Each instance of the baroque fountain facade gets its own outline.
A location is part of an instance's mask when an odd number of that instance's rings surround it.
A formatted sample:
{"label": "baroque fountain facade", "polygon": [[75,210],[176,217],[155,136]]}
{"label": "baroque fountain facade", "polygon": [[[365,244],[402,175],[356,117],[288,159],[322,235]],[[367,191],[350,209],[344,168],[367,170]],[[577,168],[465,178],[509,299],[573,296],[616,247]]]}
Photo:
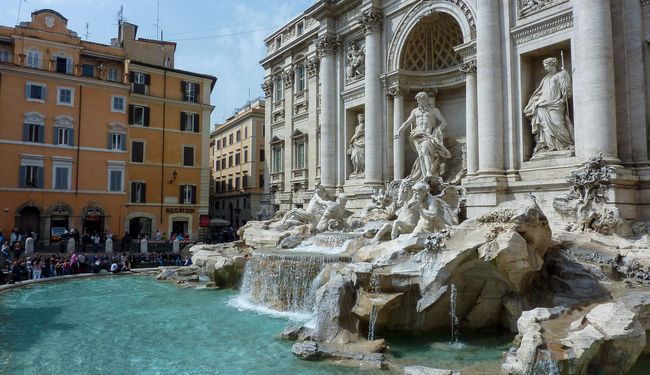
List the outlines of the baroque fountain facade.
{"label": "baroque fountain facade", "polygon": [[[298,340],[293,351],[304,359],[340,358],[382,366],[385,345],[376,332],[416,333],[501,328],[518,335],[503,360],[503,373],[623,373],[629,371],[640,356],[650,353],[645,331],[650,328],[650,246],[646,221],[650,218],[647,115],[645,36],[650,10],[646,1],[526,0],[494,1],[449,0],[389,1],[319,1],[267,39],[268,56],[261,62],[266,70],[267,149],[271,151],[264,220],[250,222],[239,230],[241,242],[222,245],[198,245],[192,248],[195,263],[210,270],[211,277],[219,287],[240,287],[251,301],[276,309],[314,314],[311,323],[289,329],[283,335]],[[406,373],[427,373],[425,369],[405,369]]]}

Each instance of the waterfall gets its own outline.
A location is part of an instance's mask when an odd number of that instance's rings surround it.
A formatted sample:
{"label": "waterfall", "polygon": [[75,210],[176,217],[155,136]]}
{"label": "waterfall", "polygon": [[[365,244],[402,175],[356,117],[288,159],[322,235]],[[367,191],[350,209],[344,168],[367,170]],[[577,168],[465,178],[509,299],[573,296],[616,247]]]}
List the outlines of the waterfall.
{"label": "waterfall", "polygon": [[450,293],[450,309],[449,313],[451,320],[451,340],[449,344],[452,348],[461,348],[464,346],[460,340],[460,323],[458,318],[456,314],[456,308],[457,290],[455,284],[451,284]]}
{"label": "waterfall", "polygon": [[[368,339],[371,341],[375,339],[375,331],[376,323],[380,309],[380,307],[374,304],[371,297],[371,310],[369,314],[369,318]],[[369,291],[372,294],[377,294],[381,293],[381,280],[379,274],[375,273],[371,273]]]}
{"label": "waterfall", "polygon": [[320,274],[327,264],[334,263],[340,260],[335,257],[264,253],[253,253],[251,259],[247,262],[240,294],[254,303],[268,307],[274,310],[309,313],[313,310],[316,292],[320,283]]}
{"label": "waterfall", "polygon": [[550,350],[543,349],[538,352],[536,360],[533,368],[532,375],[560,375],[561,371],[559,367],[557,362],[552,358]]}

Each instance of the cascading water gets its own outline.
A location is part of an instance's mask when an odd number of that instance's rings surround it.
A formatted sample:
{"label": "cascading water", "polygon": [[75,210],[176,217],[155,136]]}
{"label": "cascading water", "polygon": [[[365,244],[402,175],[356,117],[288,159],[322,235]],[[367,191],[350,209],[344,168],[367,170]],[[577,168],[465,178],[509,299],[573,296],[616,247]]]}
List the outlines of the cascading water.
{"label": "cascading water", "polygon": [[[371,299],[371,310],[369,314],[368,340],[375,340],[375,329],[380,307],[372,303],[372,297]],[[381,280],[379,274],[375,273],[371,273],[370,282],[369,292],[372,294],[377,294],[381,293]]]}
{"label": "cascading water", "polygon": [[542,349],[538,352],[534,367],[532,373],[534,375],[560,375],[561,371],[559,367],[557,362],[553,359],[549,350]]}
{"label": "cascading water", "polygon": [[449,312],[451,320],[451,340],[449,344],[451,347],[460,349],[464,346],[460,340],[460,325],[459,320],[456,314],[456,308],[457,290],[455,285],[451,283],[450,294],[450,310]]}
{"label": "cascading water", "polygon": [[312,312],[315,300],[315,293],[318,287],[315,283],[319,283],[319,274],[327,264],[336,262],[340,259],[334,257],[310,255],[312,256],[285,254],[254,253],[247,263],[241,289],[241,295],[256,304],[262,305],[278,311],[286,311],[306,313]]}

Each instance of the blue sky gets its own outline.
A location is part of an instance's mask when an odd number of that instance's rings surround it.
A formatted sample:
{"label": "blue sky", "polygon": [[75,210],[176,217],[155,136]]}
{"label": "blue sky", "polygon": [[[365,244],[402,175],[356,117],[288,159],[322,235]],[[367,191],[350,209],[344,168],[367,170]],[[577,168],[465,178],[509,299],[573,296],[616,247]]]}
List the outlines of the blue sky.
{"label": "blue sky", "polygon": [[17,18],[19,1],[23,1],[20,12],[20,21],[29,21],[33,11],[44,8],[54,9],[68,19],[68,27],[77,33],[80,37],[85,38],[87,22],[90,41],[109,44],[111,38],[117,35],[117,16],[120,6],[124,5],[124,16],[127,21],[138,25],[138,37],[156,38],[157,5],[159,1],[159,25],[163,32],[164,39],[177,42],[175,68],[183,69],[217,76],[218,80],[211,97],[215,108],[212,114],[212,124],[220,123],[233,114],[233,110],[244,105],[249,97],[255,98],[263,94],[260,86],[264,73],[258,62],[265,56],[264,38],[313,4],[314,0],[136,0],[125,1],[103,0],[0,0],[0,24],[4,26],[15,26]]}

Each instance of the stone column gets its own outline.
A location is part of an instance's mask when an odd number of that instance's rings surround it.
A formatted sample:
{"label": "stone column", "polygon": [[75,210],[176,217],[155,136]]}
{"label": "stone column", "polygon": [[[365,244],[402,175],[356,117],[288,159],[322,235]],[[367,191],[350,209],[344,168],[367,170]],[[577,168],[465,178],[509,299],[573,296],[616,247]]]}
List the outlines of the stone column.
{"label": "stone column", "polygon": [[504,120],[503,107],[502,51],[501,34],[501,1],[477,1],[477,98],[481,98],[477,101],[478,127],[478,147],[480,155],[478,169],[479,175],[502,175],[504,166],[503,127]]}
{"label": "stone column", "polygon": [[365,32],[365,75],[364,79],[365,89],[365,184],[383,184],[383,153],[384,149],[383,134],[382,105],[383,95],[381,82],[379,77],[381,73],[381,28],[383,16],[382,11],[372,8],[362,14],[359,21]]}
{"label": "stone column", "polygon": [[321,86],[321,113],[320,117],[321,131],[321,146],[320,150],[321,158],[321,184],[326,188],[335,188],[337,180],[337,174],[336,165],[337,161],[336,134],[336,76],[335,55],[338,48],[338,39],[334,36],[329,34],[320,38],[316,45],[321,60],[320,64]]}
{"label": "stone column", "polygon": [[479,165],[478,148],[479,150],[478,137],[477,97],[476,76],[476,60],[466,62],[459,68],[465,74],[466,94],[466,145],[467,153],[466,157],[467,163],[467,173],[469,176],[476,175]]}
{"label": "stone column", "polygon": [[388,135],[393,138],[393,163],[394,173],[393,177],[396,181],[405,177],[405,148],[404,137],[394,138],[394,132],[401,126],[404,121],[404,102],[403,93],[399,89],[397,87],[389,89],[389,94],[393,99],[393,134]]}
{"label": "stone column", "polygon": [[613,60],[613,45],[610,0],[591,1],[587,0],[575,0],[573,3],[574,21],[575,64],[574,105],[576,109],[575,134],[575,142],[576,156],[589,157],[601,152],[605,158],[617,158],[616,119],[614,75]]}

